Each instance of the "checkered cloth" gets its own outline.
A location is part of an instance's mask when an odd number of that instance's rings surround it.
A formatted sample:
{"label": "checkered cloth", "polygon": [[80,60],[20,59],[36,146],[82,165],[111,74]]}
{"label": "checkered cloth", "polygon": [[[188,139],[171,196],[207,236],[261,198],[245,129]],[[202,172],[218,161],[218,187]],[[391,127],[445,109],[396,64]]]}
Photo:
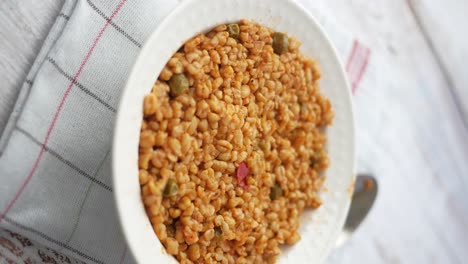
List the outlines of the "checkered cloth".
{"label": "checkered cloth", "polygon": [[[10,230],[39,242],[52,249],[88,263],[132,263],[119,227],[116,213],[113,205],[110,166],[110,156],[112,129],[120,94],[127,77],[144,41],[166,14],[179,4],[174,0],[66,0],[22,88],[13,113],[0,141],[0,227]],[[358,87],[369,60],[370,51],[322,16],[312,1],[299,1],[309,10],[314,13],[324,26],[335,44],[341,56],[345,61],[354,92]]]}

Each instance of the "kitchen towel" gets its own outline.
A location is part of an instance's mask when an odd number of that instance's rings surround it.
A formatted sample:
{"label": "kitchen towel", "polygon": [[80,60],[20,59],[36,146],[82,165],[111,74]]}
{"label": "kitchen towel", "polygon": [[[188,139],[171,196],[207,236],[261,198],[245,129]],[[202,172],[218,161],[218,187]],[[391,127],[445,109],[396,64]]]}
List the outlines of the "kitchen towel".
{"label": "kitchen towel", "polygon": [[[145,40],[161,21],[180,2],[173,0],[66,0],[63,7],[23,85],[16,105],[0,141],[0,228],[18,233],[42,244],[53,250],[70,256],[86,263],[133,263],[120,231],[113,203],[110,166],[110,155],[113,124],[120,95],[133,64]],[[320,13],[320,9],[312,1],[300,0],[301,4],[314,15],[324,27],[334,43],[344,63],[354,93],[365,76],[366,68],[370,62],[370,51],[327,17]]]}

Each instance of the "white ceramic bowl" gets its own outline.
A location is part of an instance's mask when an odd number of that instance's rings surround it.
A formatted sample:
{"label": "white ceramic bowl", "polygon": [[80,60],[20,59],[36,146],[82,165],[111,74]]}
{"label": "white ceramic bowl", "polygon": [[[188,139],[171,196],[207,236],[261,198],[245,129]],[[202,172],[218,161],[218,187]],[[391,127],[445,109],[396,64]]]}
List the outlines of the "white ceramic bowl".
{"label": "white ceramic bowl", "polygon": [[350,188],[354,179],[355,149],[354,123],[350,91],[343,68],[331,43],[322,29],[310,15],[295,3],[289,0],[188,0],[182,2],[159,26],[148,39],[135,64],[121,99],[116,123],[113,146],[113,185],[117,210],[122,229],[132,255],[138,263],[176,263],[175,259],[167,254],[154,232],[145,211],[140,196],[140,187],[138,181],[138,150],[139,134],[142,117],[142,106],[144,95],[150,91],[160,72],[170,57],[184,42],[198,33],[206,31],[219,24],[236,21],[245,18],[296,37],[302,42],[301,52],[319,61],[323,75],[320,85],[323,93],[330,99],[336,114],[333,126],[327,128],[329,158],[331,166],[326,172],[326,191],[322,192],[323,204],[318,210],[305,212],[302,217],[300,231],[302,239],[292,247],[285,247],[278,263],[321,263],[333,247],[336,239],[342,227],[350,202]]}

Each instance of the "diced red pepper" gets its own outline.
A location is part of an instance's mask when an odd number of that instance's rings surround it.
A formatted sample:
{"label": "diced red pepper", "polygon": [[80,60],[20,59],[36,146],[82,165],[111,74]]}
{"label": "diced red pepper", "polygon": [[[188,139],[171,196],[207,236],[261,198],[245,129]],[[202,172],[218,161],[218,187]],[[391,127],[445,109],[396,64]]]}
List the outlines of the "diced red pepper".
{"label": "diced red pepper", "polygon": [[239,165],[239,167],[237,169],[236,176],[238,185],[242,187],[245,190],[249,189],[248,188],[247,181],[246,179],[250,171],[245,162],[241,162]]}

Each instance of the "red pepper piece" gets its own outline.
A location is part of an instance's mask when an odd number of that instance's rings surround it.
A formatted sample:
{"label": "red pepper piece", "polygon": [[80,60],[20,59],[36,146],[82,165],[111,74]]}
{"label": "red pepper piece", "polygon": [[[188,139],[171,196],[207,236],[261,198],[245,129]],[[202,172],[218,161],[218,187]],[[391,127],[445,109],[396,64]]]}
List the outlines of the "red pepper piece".
{"label": "red pepper piece", "polygon": [[241,162],[239,165],[239,167],[237,169],[236,176],[238,185],[242,187],[245,190],[249,189],[248,188],[247,181],[246,179],[250,171],[245,162]]}

